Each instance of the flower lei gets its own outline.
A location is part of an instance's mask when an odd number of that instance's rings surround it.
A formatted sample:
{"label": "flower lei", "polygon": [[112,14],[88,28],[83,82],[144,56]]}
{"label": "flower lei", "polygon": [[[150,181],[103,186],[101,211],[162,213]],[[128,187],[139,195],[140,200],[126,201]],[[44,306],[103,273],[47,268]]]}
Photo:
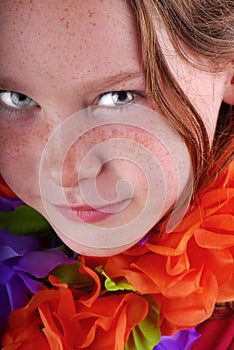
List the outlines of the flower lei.
{"label": "flower lei", "polygon": [[1,186],[0,245],[0,256],[1,274],[0,278],[2,346],[4,350],[20,349],[69,350],[79,349],[98,350],[165,350],[188,350],[199,336],[194,327],[211,316],[216,302],[234,301],[234,160],[205,190],[200,191],[191,205],[185,217],[172,233],[165,233],[166,221],[158,229],[149,233],[146,239],[125,252],[108,258],[79,257],[62,244],[45,220],[36,212],[15,198],[5,198],[12,195],[2,182]]}

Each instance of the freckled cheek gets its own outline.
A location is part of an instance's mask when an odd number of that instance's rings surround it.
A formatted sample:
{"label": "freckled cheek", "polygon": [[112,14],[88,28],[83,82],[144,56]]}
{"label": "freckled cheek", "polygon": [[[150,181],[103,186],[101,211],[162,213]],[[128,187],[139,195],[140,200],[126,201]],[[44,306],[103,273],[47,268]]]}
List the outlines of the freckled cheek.
{"label": "freckled cheek", "polygon": [[[116,160],[118,158],[128,159],[128,155],[130,160],[134,161],[134,151],[136,150],[136,146],[142,146],[146,143],[146,138],[141,131],[134,127],[129,127],[125,125],[104,125],[90,130],[76,140],[70,148],[68,149],[64,159],[65,160],[64,165],[71,170],[75,171],[87,158],[89,159],[88,164],[91,165],[100,166],[102,161]],[[100,162],[97,162],[97,158],[99,158]],[[57,153],[59,155],[59,149]]]}
{"label": "freckled cheek", "polygon": [[38,192],[38,172],[41,154],[43,150],[44,140],[41,131],[27,130],[26,127],[24,131],[14,128],[1,128],[0,135],[0,146],[1,150],[0,155],[0,169],[1,174],[14,192],[22,198],[25,198],[26,193],[30,195]]}
{"label": "freckled cheek", "polygon": [[[141,152],[145,151],[152,155],[157,161],[162,163],[163,166],[171,161],[171,156],[161,140],[148,132],[138,127],[122,125],[115,126],[109,125],[105,125],[89,131],[75,141],[66,154],[65,160],[71,163],[75,160],[79,163],[81,163],[87,155],[92,154],[99,156],[107,154],[114,159],[121,157],[128,157],[132,161],[137,160],[135,161],[141,162]],[[59,149],[57,149],[57,154],[59,154]]]}

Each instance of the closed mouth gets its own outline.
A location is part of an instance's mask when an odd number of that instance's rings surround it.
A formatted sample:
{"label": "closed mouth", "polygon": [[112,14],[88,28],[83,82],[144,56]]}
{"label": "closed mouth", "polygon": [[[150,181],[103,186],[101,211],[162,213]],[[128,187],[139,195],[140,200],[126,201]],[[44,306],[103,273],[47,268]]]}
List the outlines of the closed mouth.
{"label": "closed mouth", "polygon": [[127,205],[130,201],[130,199],[126,200],[123,200],[119,202],[109,204],[105,206],[94,208],[90,206],[72,206],[60,205],[58,206],[54,205],[59,212],[66,218],[72,221],[88,223],[92,223],[99,222],[108,218],[109,217],[118,213],[122,210],[126,208]]}

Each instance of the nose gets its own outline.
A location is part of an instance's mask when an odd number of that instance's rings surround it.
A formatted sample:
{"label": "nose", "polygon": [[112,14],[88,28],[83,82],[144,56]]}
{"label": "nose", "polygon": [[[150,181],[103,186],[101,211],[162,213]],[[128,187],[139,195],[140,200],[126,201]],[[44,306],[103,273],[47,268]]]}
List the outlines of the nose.
{"label": "nose", "polygon": [[53,187],[57,189],[66,189],[66,194],[68,193],[73,196],[75,192],[78,196],[82,190],[86,193],[90,193],[91,197],[96,190],[106,200],[114,200],[116,197],[116,185],[121,179],[118,161],[114,161],[116,154],[117,146],[111,142],[107,143],[116,131],[99,125],[95,118],[84,113],[79,112],[58,122],[59,126],[54,128],[46,147],[44,159],[44,172],[43,177],[47,186],[46,190],[52,192]]}
{"label": "nose", "polygon": [[48,179],[58,186],[69,188],[77,186],[79,180],[93,178],[101,171],[103,160],[102,162],[101,152],[94,148],[98,141],[95,130],[89,130],[89,124],[87,112],[81,109],[81,105],[77,105],[76,108],[77,112],[74,113],[75,107],[73,109],[65,110],[61,108],[56,110],[52,108],[47,108],[45,118],[48,122],[48,127],[50,131],[49,138],[45,143],[44,151],[42,156],[43,170],[45,172]]}
{"label": "nose", "polygon": [[74,145],[68,153],[67,157],[64,161],[62,169],[62,178],[60,175],[60,180],[62,180],[62,187],[67,188],[78,186],[79,183],[90,179],[95,179],[102,171],[103,165],[103,161],[101,155],[97,152],[95,150],[91,151],[90,155],[87,157],[88,152],[84,152],[84,148],[78,145]]}
{"label": "nose", "polygon": [[48,202],[58,204],[70,203],[71,205],[79,203],[88,202],[83,199],[87,197],[86,193],[91,196],[92,200],[95,189],[96,178],[100,176],[99,174],[103,172],[104,164],[100,153],[94,150],[89,152],[90,146],[87,139],[85,140],[79,140],[70,147],[70,144],[66,144],[66,138],[61,138],[59,142],[48,143],[43,157],[42,155],[42,165],[40,173],[40,185],[42,197]]}
{"label": "nose", "polygon": [[119,194],[116,186],[121,179],[121,177],[118,171],[118,166],[112,162],[105,162],[100,154],[94,150],[87,155],[81,158],[78,147],[73,146],[66,158],[61,169],[55,164],[51,171],[52,183],[64,189],[64,193],[66,198],[70,204],[77,203],[78,200],[82,202],[87,203],[92,207],[98,207],[107,203],[116,201],[119,195],[125,196],[126,192]]}
{"label": "nose", "polygon": [[[97,152],[93,151],[89,153],[83,148],[85,148],[81,141],[76,143],[78,144],[74,144],[69,151],[65,154],[64,150],[58,148],[52,153],[50,155],[47,169],[49,174],[48,175],[52,181],[58,186],[65,188],[73,188],[79,185],[77,184],[84,180],[92,179],[96,178],[101,171],[102,171],[103,163],[101,155]],[[90,156],[87,159],[87,154]]]}

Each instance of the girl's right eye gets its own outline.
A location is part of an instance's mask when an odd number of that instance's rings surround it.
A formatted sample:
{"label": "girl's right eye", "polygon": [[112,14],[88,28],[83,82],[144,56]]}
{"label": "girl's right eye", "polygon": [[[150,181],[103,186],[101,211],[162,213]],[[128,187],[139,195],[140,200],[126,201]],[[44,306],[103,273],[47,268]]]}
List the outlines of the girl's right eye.
{"label": "girl's right eye", "polygon": [[0,94],[0,99],[1,101],[4,105],[13,109],[22,109],[38,105],[34,100],[27,96],[26,95],[11,91],[1,91]]}
{"label": "girl's right eye", "polygon": [[96,103],[100,106],[113,107],[119,107],[124,106],[133,102],[136,98],[140,96],[140,93],[136,91],[130,91],[121,90],[119,91],[112,91],[104,93],[99,97]]}

